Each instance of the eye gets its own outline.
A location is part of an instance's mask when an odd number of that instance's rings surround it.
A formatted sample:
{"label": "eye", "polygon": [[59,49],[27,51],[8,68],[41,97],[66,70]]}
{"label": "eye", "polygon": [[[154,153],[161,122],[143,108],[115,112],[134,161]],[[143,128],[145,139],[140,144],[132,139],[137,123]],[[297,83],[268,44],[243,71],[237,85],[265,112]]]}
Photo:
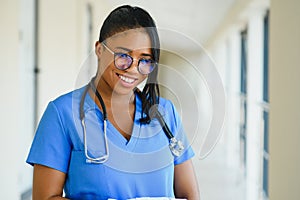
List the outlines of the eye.
{"label": "eye", "polygon": [[124,53],[115,53],[116,56],[120,58],[128,58],[130,56]]}
{"label": "eye", "polygon": [[142,58],[141,60],[140,58],[140,63],[144,65],[148,65],[154,62],[153,61],[152,59],[148,59]]}

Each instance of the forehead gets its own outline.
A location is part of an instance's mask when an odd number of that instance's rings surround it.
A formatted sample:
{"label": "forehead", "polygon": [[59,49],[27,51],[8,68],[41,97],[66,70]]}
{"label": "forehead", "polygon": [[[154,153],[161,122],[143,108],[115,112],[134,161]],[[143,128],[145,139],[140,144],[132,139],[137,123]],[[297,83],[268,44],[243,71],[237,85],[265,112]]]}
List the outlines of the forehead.
{"label": "forehead", "polygon": [[151,47],[151,41],[149,35],[146,31],[147,30],[143,29],[139,28],[140,29],[133,29],[127,30],[123,32],[118,33],[107,39],[106,42],[114,47],[125,47],[132,50],[145,49],[150,49]]}

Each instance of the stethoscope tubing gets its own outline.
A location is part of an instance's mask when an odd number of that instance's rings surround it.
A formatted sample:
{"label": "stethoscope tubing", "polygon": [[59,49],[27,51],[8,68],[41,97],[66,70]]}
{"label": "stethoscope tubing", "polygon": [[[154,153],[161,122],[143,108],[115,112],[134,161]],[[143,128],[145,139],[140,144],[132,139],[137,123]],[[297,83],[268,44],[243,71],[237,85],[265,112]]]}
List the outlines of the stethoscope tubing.
{"label": "stethoscope tubing", "polygon": [[[86,158],[86,162],[89,163],[94,163],[98,164],[103,163],[107,161],[109,157],[109,152],[107,134],[107,113],[105,104],[100,94],[96,88],[94,84],[94,79],[96,78],[93,78],[89,83],[85,89],[81,98],[80,103],[80,118],[83,129],[84,150]],[[83,110],[85,98],[89,89],[90,88],[91,88],[99,101],[103,112],[103,129],[104,133],[103,137],[104,137],[105,148],[106,154],[102,156],[94,158],[90,156],[89,157],[88,150],[87,137],[85,121],[84,118],[85,118],[84,109]],[[169,147],[172,153],[176,156],[180,156],[183,150],[184,150],[184,146],[182,142],[179,140],[177,140],[171,132],[168,126],[164,120],[163,117],[156,107],[150,114],[152,118],[156,118],[159,122],[165,134],[169,140]]]}
{"label": "stethoscope tubing", "polygon": [[[105,105],[103,100],[101,96],[97,90],[96,90],[94,85],[92,81],[91,81],[85,89],[82,96],[80,103],[80,118],[83,129],[84,150],[84,151],[86,158],[86,162],[89,163],[94,163],[99,164],[103,163],[107,161],[109,157],[109,152],[107,134],[107,114]],[[83,106],[84,108],[84,101],[88,91],[91,86],[92,89],[95,93],[99,101],[103,111],[103,135],[104,139],[105,147],[106,154],[102,156],[95,158],[91,158],[93,157],[89,156],[88,151],[87,137],[85,119],[84,121],[85,116]]]}

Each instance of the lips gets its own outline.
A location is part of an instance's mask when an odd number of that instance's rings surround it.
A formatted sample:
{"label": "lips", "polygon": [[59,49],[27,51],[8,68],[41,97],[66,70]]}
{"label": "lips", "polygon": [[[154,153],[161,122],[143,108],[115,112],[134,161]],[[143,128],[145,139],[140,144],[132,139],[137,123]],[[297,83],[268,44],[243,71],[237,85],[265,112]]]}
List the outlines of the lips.
{"label": "lips", "polygon": [[134,82],[138,79],[130,77],[119,74],[117,74],[121,80],[129,84],[135,83]]}

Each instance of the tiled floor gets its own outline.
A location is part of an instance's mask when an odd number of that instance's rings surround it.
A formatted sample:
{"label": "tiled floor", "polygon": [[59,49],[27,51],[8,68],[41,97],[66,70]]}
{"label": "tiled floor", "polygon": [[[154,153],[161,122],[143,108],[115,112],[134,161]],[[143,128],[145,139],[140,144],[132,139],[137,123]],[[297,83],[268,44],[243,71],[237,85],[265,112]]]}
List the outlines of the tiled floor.
{"label": "tiled floor", "polygon": [[197,158],[193,160],[197,176],[200,189],[201,200],[246,200],[246,192],[244,176],[240,172],[233,170],[226,166],[225,162],[225,158],[224,149],[222,144],[217,144],[215,148],[205,159],[201,160],[197,159]]}

